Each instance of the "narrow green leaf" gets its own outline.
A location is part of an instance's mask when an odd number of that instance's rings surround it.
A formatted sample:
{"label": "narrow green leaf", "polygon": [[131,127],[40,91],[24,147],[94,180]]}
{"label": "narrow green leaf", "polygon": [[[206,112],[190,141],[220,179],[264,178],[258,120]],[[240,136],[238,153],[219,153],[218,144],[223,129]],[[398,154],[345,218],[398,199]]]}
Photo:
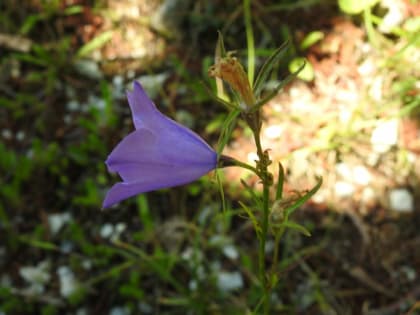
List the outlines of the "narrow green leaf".
{"label": "narrow green leaf", "polygon": [[227,210],[226,203],[223,186],[222,181],[219,174],[220,170],[218,169],[216,169],[215,173],[216,179],[220,194],[222,203],[222,207],[223,213],[226,213]]}
{"label": "narrow green leaf", "polygon": [[235,126],[238,115],[242,112],[238,109],[233,109],[229,114],[222,126],[222,131],[219,139],[217,153],[219,157],[225,146],[229,140]]}
{"label": "narrow green leaf", "polygon": [[251,221],[257,234],[258,239],[259,238],[261,234],[261,228],[258,222],[258,221],[253,213],[251,209],[248,208],[245,204],[240,201],[238,201],[241,206],[247,214]]}
{"label": "narrow green leaf", "polygon": [[40,14],[32,14],[34,15],[29,15],[25,20],[19,31],[19,34],[24,35],[28,34],[34,27],[36,24],[37,23],[43,19],[44,19],[42,15]]}
{"label": "narrow green leaf", "polygon": [[111,39],[113,35],[113,31],[106,31],[93,39],[89,42],[84,45],[77,51],[76,55],[79,57],[83,57],[95,50],[98,49],[104,45]]}
{"label": "narrow green leaf", "polygon": [[83,6],[79,5],[72,5],[64,10],[63,13],[66,15],[71,15],[78,14],[83,12]]}
{"label": "narrow green leaf", "polygon": [[148,196],[144,194],[140,194],[136,199],[139,218],[144,227],[144,230],[148,231],[152,231],[153,229],[153,222],[147,197]]}
{"label": "narrow green leaf", "polygon": [[[223,37],[222,33],[218,30],[218,40],[216,45],[214,63],[216,64],[223,58],[227,55],[225,50]],[[222,102],[224,105],[224,101],[228,100],[229,98],[226,94],[224,90],[224,87],[222,79],[218,77],[215,77],[216,90],[217,92],[216,100],[223,100]]]}
{"label": "narrow green leaf", "polygon": [[297,75],[299,79],[309,82],[313,80],[315,75],[314,69],[311,63],[310,62],[306,62],[305,58],[301,57],[295,57],[289,64],[289,69],[291,73],[296,72],[297,68],[298,70],[303,63],[305,65],[301,71]]}
{"label": "narrow green leaf", "polygon": [[285,86],[296,78],[300,71],[304,68],[306,63],[303,63],[299,68],[298,70],[293,73],[289,75],[283,80],[279,83],[279,85],[264,98],[255,104],[250,110],[251,113],[257,111],[265,104],[278,94],[279,91]]}
{"label": "narrow green leaf", "polygon": [[288,220],[289,221],[285,221],[278,225],[275,226],[278,227],[283,227],[281,226],[295,230],[309,237],[311,235],[310,231],[303,226],[295,222]]}
{"label": "narrow green leaf", "polygon": [[313,31],[306,35],[305,38],[301,41],[300,45],[300,49],[302,50],[305,50],[324,38],[324,33],[320,31]]}
{"label": "narrow green leaf", "polygon": [[276,192],[275,200],[278,200],[282,198],[283,187],[284,181],[284,169],[281,163],[278,163],[279,166],[278,179],[277,185]]}
{"label": "narrow green leaf", "polygon": [[58,250],[58,246],[53,243],[44,241],[30,239],[26,237],[20,237],[20,240],[25,243],[26,243],[31,246],[46,250],[54,250],[54,251]]}
{"label": "narrow green leaf", "polygon": [[242,179],[240,180],[242,184],[249,193],[250,193],[253,200],[257,206],[257,208],[262,209],[262,203],[263,205],[261,198],[258,197],[255,193],[254,189],[253,189]]}
{"label": "narrow green leaf", "polygon": [[[211,98],[225,106],[226,109],[231,110],[237,109],[237,106],[229,102],[224,99],[213,93],[211,89],[203,82],[202,84],[207,92]],[[225,94],[222,95],[226,96]]]}
{"label": "narrow green leaf", "polygon": [[251,16],[252,18],[251,9],[251,1],[249,0],[244,0],[243,3],[245,26],[247,42],[248,54],[248,79],[251,85],[253,84],[255,68],[255,51],[254,38],[252,26],[252,21]]}
{"label": "narrow green leaf", "polygon": [[318,183],[316,184],[314,188],[313,188],[303,196],[297,200],[294,204],[287,208],[285,210],[286,217],[290,216],[295,210],[301,206],[313,196],[318,190],[321,186],[322,184],[322,180],[321,176],[318,180]]}
{"label": "narrow green leaf", "polygon": [[289,41],[285,41],[280,47],[276,49],[273,53],[265,62],[260,70],[254,83],[253,88],[255,95],[258,96],[262,89],[263,85],[264,84],[271,73],[274,67],[284,55],[286,52],[289,46]]}
{"label": "narrow green leaf", "polygon": [[226,56],[226,51],[225,49],[223,36],[221,32],[219,30],[218,33],[218,38],[216,46],[216,58],[222,58]]}

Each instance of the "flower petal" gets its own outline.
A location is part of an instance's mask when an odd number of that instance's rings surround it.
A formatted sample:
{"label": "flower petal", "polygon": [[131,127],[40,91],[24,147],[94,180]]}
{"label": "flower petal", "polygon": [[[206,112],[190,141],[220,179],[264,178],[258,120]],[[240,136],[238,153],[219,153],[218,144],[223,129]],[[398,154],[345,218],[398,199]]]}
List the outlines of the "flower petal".
{"label": "flower petal", "polygon": [[107,159],[106,163],[110,171],[116,172],[122,177],[123,182],[115,184],[107,194],[103,204],[105,208],[134,195],[153,190],[185,184],[190,182],[200,177],[216,167],[217,161],[217,154],[205,141],[192,131],[163,115],[148,97],[139,83],[135,82],[133,92],[128,92],[127,96],[129,101],[136,130],[128,135],[116,146]]}
{"label": "flower petal", "polygon": [[113,150],[106,161],[109,171],[118,172],[124,181],[134,181],[142,177],[142,175],[151,165],[165,167],[172,167],[191,168],[198,167],[204,169],[203,174],[216,167],[217,159],[217,155],[207,144],[197,140],[196,136],[192,137],[189,133],[185,133],[179,129],[177,133],[171,132],[171,128],[165,129],[158,133],[148,129],[142,128],[133,132],[123,139]]}
{"label": "flower petal", "polygon": [[133,121],[136,129],[144,127],[147,125],[154,125],[157,120],[161,119],[163,115],[158,111],[154,103],[150,99],[139,82],[135,81],[133,85],[133,92],[127,91],[127,98],[131,109]]}
{"label": "flower petal", "polygon": [[118,202],[135,195],[154,190],[176,186],[186,184],[193,181],[211,171],[215,167],[206,165],[186,165],[183,167],[179,167],[170,165],[154,164],[142,165],[136,164],[120,165],[119,174],[124,173],[125,177],[130,179],[137,178],[137,181],[132,182],[130,181],[118,183],[113,186],[108,192],[103,203],[103,208],[109,207]]}
{"label": "flower petal", "polygon": [[156,131],[160,133],[165,132],[165,135],[170,135],[172,132],[174,137],[183,134],[185,138],[191,137],[189,142],[194,142],[199,145],[207,147],[210,151],[214,151],[211,147],[195,133],[191,130],[185,127],[164,115],[158,110],[153,102],[149,98],[142,87],[141,84],[135,81],[132,93],[127,91],[127,96],[131,110],[134,123],[136,129],[144,128]]}

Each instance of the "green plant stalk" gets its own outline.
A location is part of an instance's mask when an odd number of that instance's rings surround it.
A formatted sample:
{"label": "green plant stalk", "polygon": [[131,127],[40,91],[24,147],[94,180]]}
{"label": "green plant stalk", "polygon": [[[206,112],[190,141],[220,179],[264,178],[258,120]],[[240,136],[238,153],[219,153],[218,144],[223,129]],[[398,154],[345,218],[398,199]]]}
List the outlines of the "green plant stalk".
{"label": "green plant stalk", "polygon": [[254,80],[255,62],[255,54],[254,37],[252,28],[251,15],[251,1],[249,0],[244,0],[243,2],[245,23],[247,43],[248,49],[248,78],[251,85],[252,85]]}
{"label": "green plant stalk", "polygon": [[261,169],[259,169],[259,176],[263,184],[263,200],[261,230],[261,234],[259,240],[259,255],[258,259],[259,263],[259,275],[262,286],[263,292],[263,314],[268,315],[270,310],[270,297],[271,287],[268,283],[266,275],[265,250],[268,231],[269,209],[269,190],[271,183],[269,180],[267,157],[263,151],[261,144],[259,130],[260,132],[260,128],[257,128],[257,130],[253,130],[255,142],[257,148],[257,152]]}

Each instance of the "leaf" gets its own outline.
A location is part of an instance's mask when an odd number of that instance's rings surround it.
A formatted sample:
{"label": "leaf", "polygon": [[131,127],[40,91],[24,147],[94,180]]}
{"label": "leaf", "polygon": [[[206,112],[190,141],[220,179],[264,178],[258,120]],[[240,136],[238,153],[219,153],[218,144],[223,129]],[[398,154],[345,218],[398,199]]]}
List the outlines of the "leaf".
{"label": "leaf", "polygon": [[258,197],[255,193],[254,189],[253,189],[242,179],[240,180],[242,184],[245,188],[251,195],[251,196],[257,207],[258,208],[262,209],[263,205],[261,198]]}
{"label": "leaf", "polygon": [[[220,95],[219,97],[220,93],[218,93],[219,95],[214,94],[210,88],[204,83],[202,84],[207,92],[211,98],[225,106],[228,110],[236,109],[238,107],[227,101],[228,99],[228,98],[224,93],[221,98]],[[217,77],[216,80],[218,79]]]}
{"label": "leaf", "polygon": [[271,73],[274,67],[284,55],[286,52],[289,46],[289,41],[285,41],[280,47],[276,49],[270,57],[266,60],[258,74],[256,78],[255,82],[253,86],[254,93],[257,97],[258,96],[262,89],[263,85],[264,84]]}
{"label": "leaf", "polygon": [[253,225],[258,238],[260,238],[261,234],[262,231],[257,219],[256,218],[251,209],[248,208],[245,204],[240,201],[238,201],[241,206],[247,214],[251,221]]}
{"label": "leaf", "polygon": [[278,225],[275,225],[276,228],[284,227],[292,229],[297,231],[309,237],[311,235],[310,231],[303,226],[295,222],[288,220],[289,221],[285,221]]}
{"label": "leaf", "polygon": [[287,208],[285,210],[286,217],[289,217],[295,210],[301,206],[313,196],[318,190],[321,187],[322,183],[322,178],[319,178],[317,183],[314,188],[313,188],[303,196],[297,200],[294,204]]}
{"label": "leaf", "polygon": [[225,49],[223,36],[221,32],[219,30],[218,33],[218,38],[216,46],[216,58],[222,58],[226,56],[226,51]]}
{"label": "leaf", "polygon": [[111,39],[113,35],[113,31],[107,31],[99,35],[84,45],[77,51],[76,55],[79,57],[84,57],[92,52],[97,49],[98,49],[104,45]]}
{"label": "leaf", "polygon": [[314,70],[312,65],[310,62],[306,62],[305,58],[299,57],[297,57],[292,60],[289,64],[289,69],[292,73],[298,70],[303,62],[304,66],[303,69],[298,73],[297,77],[303,80],[308,82],[313,80],[314,78]]}
{"label": "leaf", "polygon": [[358,14],[362,12],[362,11],[371,7],[376,4],[379,0],[362,0],[364,1],[358,0],[338,0],[338,4],[341,11],[348,14]]}
{"label": "leaf", "polygon": [[[215,59],[214,61],[216,65],[218,63],[220,59],[224,58],[227,54],[224,46],[224,42],[222,33],[218,30],[218,40],[216,45],[215,54]],[[223,82],[221,78],[217,77],[215,77],[215,81],[217,93],[216,99],[224,100],[228,100],[229,99],[224,90]]]}
{"label": "leaf", "polygon": [[289,83],[296,78],[300,71],[304,68],[305,64],[304,62],[295,72],[289,75],[283,80],[280,82],[278,86],[265,97],[254,105],[250,110],[251,113],[257,111],[265,104],[278,94],[279,91],[285,86]]}
{"label": "leaf", "polygon": [[281,163],[278,163],[279,166],[278,181],[276,189],[276,193],[275,200],[278,200],[282,198],[283,187],[284,179],[284,169]]}
{"label": "leaf", "polygon": [[218,157],[221,154],[225,146],[229,140],[230,138],[236,123],[237,116],[242,112],[238,109],[233,109],[229,114],[222,126],[222,131],[219,139],[217,151]]}
{"label": "leaf", "polygon": [[252,21],[251,16],[252,18],[251,9],[251,0],[244,0],[243,2],[243,6],[245,25],[247,43],[248,51],[248,79],[251,85],[254,79],[255,63],[255,51],[254,38],[252,26]]}
{"label": "leaf", "polygon": [[306,35],[305,37],[300,44],[300,48],[301,50],[305,50],[324,38],[324,33],[320,31],[313,31]]}
{"label": "leaf", "polygon": [[222,181],[220,177],[220,170],[218,169],[217,168],[215,172],[216,176],[216,179],[220,194],[222,203],[222,207],[223,213],[226,213],[227,210],[225,197],[223,187]]}

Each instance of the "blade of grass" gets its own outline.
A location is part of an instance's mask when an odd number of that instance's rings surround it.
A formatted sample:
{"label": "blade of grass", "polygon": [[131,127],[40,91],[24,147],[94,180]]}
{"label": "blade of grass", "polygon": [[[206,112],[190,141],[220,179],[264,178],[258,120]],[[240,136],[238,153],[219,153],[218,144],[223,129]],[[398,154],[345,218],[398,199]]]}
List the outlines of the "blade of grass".
{"label": "blade of grass", "polygon": [[251,1],[249,0],[245,0],[243,1],[245,25],[247,42],[247,47],[248,53],[247,51],[248,59],[248,79],[252,87],[253,84],[255,68],[255,51],[254,38],[252,26],[251,9]]}
{"label": "blade of grass", "polygon": [[253,87],[255,95],[258,96],[262,89],[264,83],[267,79],[269,75],[270,75],[273,68],[285,54],[289,46],[289,41],[286,41],[271,54],[269,58],[267,58],[258,74]]}

